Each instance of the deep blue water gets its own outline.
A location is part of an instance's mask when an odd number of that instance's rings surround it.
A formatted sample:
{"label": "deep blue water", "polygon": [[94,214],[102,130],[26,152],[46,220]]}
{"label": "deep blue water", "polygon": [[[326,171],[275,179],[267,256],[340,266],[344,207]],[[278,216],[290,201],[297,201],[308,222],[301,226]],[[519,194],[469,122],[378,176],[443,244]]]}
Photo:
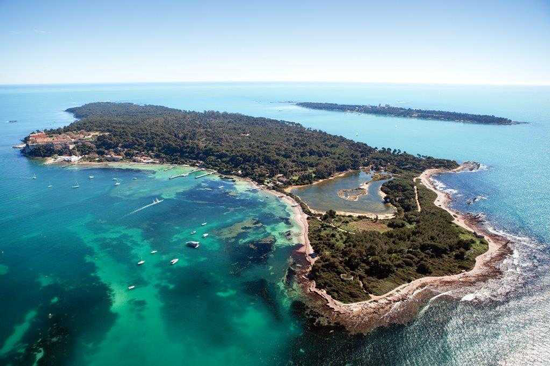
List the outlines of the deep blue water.
{"label": "deep blue water", "polygon": [[[40,86],[0,86],[0,299],[0,355],[8,357],[40,338],[38,331],[48,329],[62,336],[69,330],[73,364],[141,364],[173,363],[286,364],[289,360],[301,364],[332,364],[447,365],[541,364],[550,357],[546,340],[550,333],[548,246],[550,239],[550,87],[437,86],[364,84],[227,84],[168,84]],[[480,172],[444,175],[439,180],[455,192],[455,206],[460,210],[484,213],[495,228],[515,236],[515,252],[504,280],[490,282],[476,297],[493,300],[477,303],[437,300],[411,324],[382,329],[363,337],[348,337],[338,333],[320,334],[308,332],[289,308],[286,292],[279,285],[292,244],[281,239],[269,263],[258,263],[244,270],[250,278],[232,277],[230,267],[239,253],[221,250],[225,242],[211,237],[213,249],[167,273],[161,261],[175,255],[193,255],[169,245],[204,219],[212,222],[214,231],[257,217],[265,226],[229,242],[244,244],[248,235],[259,237],[285,230],[271,213],[276,207],[279,218],[289,214],[280,203],[229,185],[236,195],[212,196],[219,185],[214,177],[196,185],[173,186],[159,173],[95,169],[93,183],[88,180],[89,171],[45,167],[21,157],[11,146],[32,130],[62,126],[73,120],[63,109],[95,101],[107,101],[157,104],[188,110],[220,110],[292,121],[378,146],[464,161],[473,159],[488,167]],[[314,111],[296,107],[288,101],[309,101],[391,105],[499,115],[530,124],[511,126],[487,126]],[[146,274],[137,275],[131,263],[148,253],[152,245],[167,251],[147,268]],[[143,206],[159,195],[167,199],[162,204],[143,211],[144,216],[118,219],[131,209]],[[133,281],[144,288],[130,300],[124,287]],[[62,315],[66,330],[48,326]],[[467,206],[466,199],[480,195],[488,198]],[[123,179],[118,193],[113,187],[112,177]],[[78,190],[69,189],[77,180],[82,187]],[[234,291],[238,293],[239,301],[230,300]],[[144,331],[162,329],[155,335]],[[55,349],[56,344],[38,345]],[[149,349],[142,345],[154,340]]]}

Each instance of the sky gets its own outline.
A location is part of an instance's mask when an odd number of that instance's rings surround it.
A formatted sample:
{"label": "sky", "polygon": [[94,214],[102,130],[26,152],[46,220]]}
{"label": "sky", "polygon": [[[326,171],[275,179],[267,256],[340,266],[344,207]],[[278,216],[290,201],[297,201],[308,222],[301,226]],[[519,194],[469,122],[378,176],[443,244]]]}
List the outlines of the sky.
{"label": "sky", "polygon": [[517,84],[550,85],[550,0],[495,1],[491,0],[433,1],[368,1],[283,0],[271,1],[194,0],[113,1],[0,0],[0,84],[30,84],[237,81],[434,83],[451,84]]}

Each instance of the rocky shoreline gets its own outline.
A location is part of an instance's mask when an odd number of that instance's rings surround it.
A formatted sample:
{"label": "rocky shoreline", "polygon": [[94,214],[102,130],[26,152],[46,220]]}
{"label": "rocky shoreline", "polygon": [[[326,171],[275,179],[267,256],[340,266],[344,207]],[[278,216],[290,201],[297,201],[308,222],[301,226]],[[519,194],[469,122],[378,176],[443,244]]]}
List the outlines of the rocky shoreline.
{"label": "rocky shoreline", "polygon": [[[485,237],[489,244],[489,250],[477,257],[474,269],[459,274],[439,277],[424,277],[398,287],[390,292],[380,296],[371,295],[371,300],[346,304],[334,299],[323,290],[316,287],[315,282],[310,280],[307,276],[315,259],[306,253],[303,263],[309,264],[299,268],[296,278],[305,295],[309,307],[319,316],[318,321],[327,324],[339,324],[352,333],[366,333],[378,327],[393,324],[403,324],[411,321],[428,301],[438,295],[445,294],[454,298],[459,299],[481,287],[485,281],[502,276],[501,264],[512,252],[507,238],[496,234],[488,230],[483,219],[479,216],[464,214],[452,210],[449,206],[451,198],[447,193],[437,190],[431,181],[433,175],[450,172],[441,170],[430,169],[426,171],[419,177],[424,185],[438,194],[435,204],[451,213],[455,219],[456,224]],[[477,167],[472,163],[466,163],[451,172],[474,171]]]}

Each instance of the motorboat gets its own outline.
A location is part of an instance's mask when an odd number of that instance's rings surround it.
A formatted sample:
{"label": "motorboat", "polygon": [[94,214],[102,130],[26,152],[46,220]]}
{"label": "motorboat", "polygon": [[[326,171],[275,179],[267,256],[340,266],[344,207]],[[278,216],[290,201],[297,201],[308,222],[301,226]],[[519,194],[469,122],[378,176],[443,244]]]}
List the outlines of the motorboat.
{"label": "motorboat", "polygon": [[189,241],[185,244],[189,247],[195,249],[199,248],[200,244],[199,242],[195,241]]}

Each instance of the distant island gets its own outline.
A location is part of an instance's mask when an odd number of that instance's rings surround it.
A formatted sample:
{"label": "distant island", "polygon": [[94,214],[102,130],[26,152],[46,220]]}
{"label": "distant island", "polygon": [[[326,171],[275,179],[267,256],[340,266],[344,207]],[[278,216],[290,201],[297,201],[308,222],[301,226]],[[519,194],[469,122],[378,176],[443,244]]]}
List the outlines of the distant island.
{"label": "distant island", "polygon": [[[439,172],[460,168],[455,161],[410,154],[394,149],[378,148],[320,131],[306,128],[296,123],[231,113],[185,111],[158,106],[123,103],[93,103],[67,110],[80,119],[63,128],[36,132],[24,138],[23,154],[33,157],[72,162],[119,162],[188,164],[214,170],[221,174],[250,179],[261,188],[277,191],[280,198],[290,200],[298,221],[302,220],[305,259],[309,265],[297,270],[307,292],[329,298],[328,302],[342,304],[375,299],[399,287],[424,277],[458,275],[473,268],[479,255],[487,251],[488,243],[485,237],[474,232],[469,226],[457,225],[456,214],[435,204],[436,192],[427,180],[419,181],[419,177],[424,171]],[[312,212],[298,197],[288,192],[289,187],[308,184],[334,177],[344,172],[367,168],[371,171],[391,174],[392,179],[382,185],[386,203],[396,207],[396,214],[389,218],[341,215],[331,210],[325,213]]]}
{"label": "distant island", "polygon": [[525,123],[511,120],[507,118],[499,117],[492,115],[484,115],[464,113],[433,110],[427,110],[397,107],[386,104],[372,105],[350,105],[331,103],[300,102],[295,105],[305,108],[341,112],[352,112],[384,116],[421,119],[445,121],[477,124],[496,125],[513,125]]}

